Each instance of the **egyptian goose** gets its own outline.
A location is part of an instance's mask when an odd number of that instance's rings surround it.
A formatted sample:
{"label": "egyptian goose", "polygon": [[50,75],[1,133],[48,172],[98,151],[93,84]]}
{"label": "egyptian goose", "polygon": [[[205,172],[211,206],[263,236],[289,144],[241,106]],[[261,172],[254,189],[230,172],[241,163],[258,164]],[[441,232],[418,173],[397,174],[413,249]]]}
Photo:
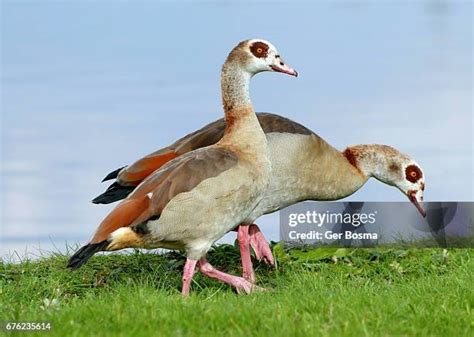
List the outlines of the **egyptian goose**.
{"label": "egyptian goose", "polygon": [[[388,146],[382,145],[360,145],[349,147],[341,153],[306,127],[278,115],[260,112],[257,116],[267,138],[269,154],[273,169],[269,185],[263,199],[244,222],[251,225],[261,215],[276,211],[294,203],[305,200],[337,200],[352,194],[364,185],[369,178],[373,177],[389,185],[398,187],[418,209],[424,217],[425,213],[421,205],[425,183],[422,169],[413,159]],[[178,157],[192,150],[215,143],[223,136],[226,122],[222,119],[207,125],[201,129],[182,138],[173,144],[151,154],[129,166],[110,173],[104,180],[117,178],[108,190],[93,201],[99,203],[109,203],[122,198],[132,191],[141,180],[171,158]],[[256,225],[239,229],[238,234],[242,252],[242,261],[248,261],[250,257],[246,247],[249,243],[254,249],[257,258],[272,263],[273,258],[267,242]],[[252,265],[245,262],[244,277],[253,281]],[[249,238],[242,232],[248,228]]]}
{"label": "egyptian goose", "polygon": [[[268,184],[271,168],[267,150],[267,141],[252,107],[248,89],[251,76],[264,71],[275,71],[297,76],[297,72],[285,64],[274,46],[267,41],[254,39],[241,42],[230,53],[222,68],[221,77],[221,87],[226,126],[223,137],[215,144],[188,152],[168,162],[148,177],[101,223],[91,241],[80,249],[70,258],[68,267],[79,268],[97,251],[111,251],[132,247],[182,249],[186,251],[187,259],[184,268],[182,294],[188,295],[191,281],[197,264],[202,274],[234,286],[239,291],[252,292],[254,284],[243,278],[220,272],[206,261],[205,256],[212,244],[226,233],[242,223],[261,200]],[[124,221],[128,222],[128,227],[123,227]]]}

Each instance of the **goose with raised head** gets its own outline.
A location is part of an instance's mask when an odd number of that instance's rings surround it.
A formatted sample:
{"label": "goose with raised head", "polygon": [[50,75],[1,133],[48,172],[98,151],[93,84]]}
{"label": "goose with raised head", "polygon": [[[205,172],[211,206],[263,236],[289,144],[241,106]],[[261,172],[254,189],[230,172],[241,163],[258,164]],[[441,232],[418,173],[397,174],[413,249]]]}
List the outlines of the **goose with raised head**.
{"label": "goose with raised head", "polygon": [[274,46],[267,41],[254,39],[241,42],[232,50],[222,68],[221,77],[221,87],[226,126],[222,138],[215,144],[188,152],[169,161],[141,182],[128,198],[118,205],[99,226],[90,243],[81,248],[70,258],[68,266],[76,269],[88,260],[95,252],[116,250],[132,247],[182,249],[186,251],[187,258],[183,274],[182,295],[188,295],[196,264],[200,271],[207,276],[229,284],[239,291],[251,292],[256,286],[244,278],[230,275],[217,270],[206,261],[205,255],[214,242],[244,221],[261,200],[269,182],[271,167],[268,157],[267,142],[251,104],[249,93],[249,83],[252,76],[262,71],[277,71],[296,76],[297,72],[285,64]]}
{"label": "goose with raised head", "polygon": [[[252,224],[261,215],[273,212],[300,201],[309,200],[338,200],[348,196],[357,191],[371,177],[398,188],[413,203],[424,217],[425,213],[421,205],[425,185],[423,172],[420,166],[415,160],[393,148],[385,145],[360,145],[349,147],[342,152],[337,150],[309,129],[293,121],[275,114],[265,113],[258,113],[257,117],[267,138],[270,160],[273,167],[269,185],[262,200],[246,220],[246,224]],[[180,139],[173,144],[149,155],[128,166],[109,174],[110,179],[116,178],[115,182],[99,197],[104,203],[113,202],[122,195],[126,195],[147,175],[168,160],[167,158],[180,156],[192,150],[218,142],[225,130],[225,120],[221,119],[207,125],[201,129]],[[253,248],[257,258],[272,263],[273,258],[267,242],[256,225],[251,225],[247,236],[239,230],[238,235],[242,251],[242,261],[250,259],[246,247],[249,242]],[[244,269],[244,276],[249,279],[254,279],[247,263]]]}

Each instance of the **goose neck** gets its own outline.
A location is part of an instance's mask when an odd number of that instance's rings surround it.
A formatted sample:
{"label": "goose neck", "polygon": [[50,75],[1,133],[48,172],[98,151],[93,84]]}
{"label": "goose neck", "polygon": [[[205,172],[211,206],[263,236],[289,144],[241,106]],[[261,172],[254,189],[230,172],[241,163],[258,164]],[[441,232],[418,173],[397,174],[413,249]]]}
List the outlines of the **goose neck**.
{"label": "goose neck", "polygon": [[230,126],[235,124],[238,120],[245,119],[246,115],[254,114],[254,112],[250,98],[249,89],[251,74],[241,68],[232,62],[228,62],[222,67],[221,80],[221,87],[223,107],[225,113],[226,125]]}

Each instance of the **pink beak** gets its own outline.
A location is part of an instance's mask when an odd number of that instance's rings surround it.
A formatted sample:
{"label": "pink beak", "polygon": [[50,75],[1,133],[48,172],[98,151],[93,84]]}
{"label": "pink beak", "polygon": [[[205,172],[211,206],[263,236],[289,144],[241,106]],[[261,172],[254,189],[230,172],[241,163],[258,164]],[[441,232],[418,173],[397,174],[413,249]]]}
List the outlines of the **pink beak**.
{"label": "pink beak", "polygon": [[416,197],[416,192],[410,192],[408,195],[410,201],[412,202],[423,217],[426,217],[426,212],[419,202]]}
{"label": "pink beak", "polygon": [[290,75],[297,77],[298,75],[297,71],[287,65],[286,63],[280,62],[280,64],[278,65],[271,65],[270,67],[273,71],[278,72],[284,73]]}

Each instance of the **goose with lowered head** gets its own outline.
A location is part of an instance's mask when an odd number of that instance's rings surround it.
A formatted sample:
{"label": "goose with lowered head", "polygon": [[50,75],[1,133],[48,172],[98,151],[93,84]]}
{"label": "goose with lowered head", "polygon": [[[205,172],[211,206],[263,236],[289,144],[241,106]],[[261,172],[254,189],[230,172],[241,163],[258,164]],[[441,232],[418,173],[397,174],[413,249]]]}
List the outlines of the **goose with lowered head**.
{"label": "goose with lowered head", "polygon": [[[273,258],[267,242],[257,226],[253,224],[259,216],[276,211],[294,203],[305,200],[339,200],[352,194],[362,187],[369,178],[373,177],[386,184],[397,187],[416,207],[424,217],[425,213],[421,204],[425,187],[425,177],[420,165],[413,159],[390,146],[373,144],[350,146],[341,152],[333,147],[320,137],[304,126],[281,116],[269,113],[258,113],[257,116],[267,138],[270,160],[272,164],[272,171],[269,184],[262,200],[245,221],[251,226],[238,229],[238,235],[243,261],[250,260],[248,244],[252,245],[257,258],[272,263]],[[221,119],[205,126],[201,129],[182,138],[174,143],[143,158],[131,165],[110,173],[106,179],[117,179],[103,194],[94,200],[106,203],[112,202],[125,196],[136,188],[137,184],[151,172],[157,169],[171,157],[181,156],[190,151],[219,142],[225,130],[225,120]],[[244,277],[253,280],[251,264],[245,263]]]}

